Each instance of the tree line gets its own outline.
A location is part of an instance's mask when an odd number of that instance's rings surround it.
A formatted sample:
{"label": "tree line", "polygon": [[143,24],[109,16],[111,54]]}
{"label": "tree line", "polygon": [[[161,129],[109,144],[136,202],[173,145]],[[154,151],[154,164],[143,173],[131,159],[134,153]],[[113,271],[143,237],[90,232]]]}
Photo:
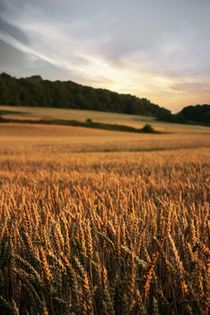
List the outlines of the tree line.
{"label": "tree line", "polygon": [[161,113],[158,117],[159,120],[164,121],[179,123],[183,123],[200,124],[210,126],[210,105],[206,104],[202,104],[204,105],[198,105],[192,106],[192,105],[184,107],[181,111],[176,114],[166,113]]}
{"label": "tree line", "polygon": [[22,78],[18,79],[3,72],[0,76],[0,104],[9,105],[34,106],[82,109],[102,111],[144,115],[157,117],[170,115],[170,111],[155,104],[154,104],[145,98],[140,98],[127,94],[121,94],[104,89],[94,88],[78,84],[71,81],[55,81],[43,80],[41,76],[34,76],[27,78]]}

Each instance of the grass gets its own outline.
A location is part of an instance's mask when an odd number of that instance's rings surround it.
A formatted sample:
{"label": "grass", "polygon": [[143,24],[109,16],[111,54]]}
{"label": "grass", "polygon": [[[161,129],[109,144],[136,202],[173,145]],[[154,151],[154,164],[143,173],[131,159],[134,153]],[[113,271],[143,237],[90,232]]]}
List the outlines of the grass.
{"label": "grass", "polygon": [[22,115],[25,114],[20,111],[12,111],[11,109],[7,110],[3,109],[0,109],[0,116],[13,115],[15,115],[16,118],[16,115]]}
{"label": "grass", "polygon": [[[100,123],[114,124],[130,126],[136,128],[142,128],[146,124],[151,124],[155,130],[163,132],[177,132],[181,133],[186,132],[186,133],[191,132],[191,133],[206,132],[210,133],[210,128],[202,126],[195,126],[179,124],[173,124],[165,122],[161,122],[157,121],[152,117],[133,115],[92,111],[84,110],[48,108],[38,107],[28,107],[6,106],[1,105],[0,110],[8,111],[19,112],[18,119],[32,119],[36,120],[45,119],[60,119],[81,121],[84,122],[88,119],[92,119],[92,121]],[[8,112],[4,117],[9,118],[17,118],[16,114],[12,113],[9,116]]]}
{"label": "grass", "polygon": [[50,119],[42,119],[38,120],[28,119],[24,119],[10,118],[0,117],[0,122],[3,123],[9,123],[34,124],[51,125],[72,126],[77,127],[81,127],[99,129],[106,130],[119,131],[133,133],[141,133],[158,134],[162,133],[162,132],[154,130],[154,129],[151,125],[147,124],[142,128],[137,128],[139,129],[130,126],[115,124],[102,123],[92,121],[91,119],[87,119],[85,122],[81,121],[72,120]]}
{"label": "grass", "polygon": [[210,252],[209,247],[209,194],[209,173],[210,137],[208,133],[146,134],[136,134],[67,126],[60,126],[21,124],[0,124],[0,223],[0,315],[13,314],[55,315],[78,314],[131,314],[175,314],[208,314],[208,283],[210,274],[209,267]]}

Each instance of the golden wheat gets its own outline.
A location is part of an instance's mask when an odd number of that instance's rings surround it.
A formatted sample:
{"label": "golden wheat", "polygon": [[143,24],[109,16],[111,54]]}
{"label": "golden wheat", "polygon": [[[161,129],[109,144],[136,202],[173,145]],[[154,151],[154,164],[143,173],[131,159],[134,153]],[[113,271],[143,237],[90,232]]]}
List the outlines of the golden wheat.
{"label": "golden wheat", "polygon": [[65,145],[60,150],[56,143],[48,147],[45,142],[45,149],[36,150],[37,144],[28,149],[21,140],[18,146],[11,151],[6,151],[6,143],[0,153],[0,187],[1,191],[0,208],[0,314],[46,314],[50,315],[81,314],[176,314],[208,314],[209,290],[209,230],[209,156],[210,152],[209,148],[169,150],[161,151],[136,153],[132,152],[116,153],[68,153]]}

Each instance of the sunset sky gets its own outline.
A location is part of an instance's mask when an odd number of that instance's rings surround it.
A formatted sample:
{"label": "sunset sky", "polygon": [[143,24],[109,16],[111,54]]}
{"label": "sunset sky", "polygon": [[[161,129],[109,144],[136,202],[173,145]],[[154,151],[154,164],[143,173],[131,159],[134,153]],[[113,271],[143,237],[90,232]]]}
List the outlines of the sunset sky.
{"label": "sunset sky", "polygon": [[210,0],[97,0],[0,0],[0,72],[6,72],[14,76],[21,77],[39,74],[46,79],[72,80],[82,84],[105,88],[123,93],[128,93],[147,98],[154,102],[175,112],[187,105],[210,103]]}

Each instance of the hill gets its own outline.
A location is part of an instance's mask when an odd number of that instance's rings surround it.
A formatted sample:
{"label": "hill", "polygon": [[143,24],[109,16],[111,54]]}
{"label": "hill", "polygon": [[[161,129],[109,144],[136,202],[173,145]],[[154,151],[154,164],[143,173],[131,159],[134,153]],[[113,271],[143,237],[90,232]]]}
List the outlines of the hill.
{"label": "hill", "polygon": [[147,98],[140,98],[127,94],[121,94],[104,89],[98,89],[78,84],[71,81],[55,81],[43,80],[41,76],[34,76],[27,78],[22,78],[18,79],[2,72],[0,75],[0,104],[9,105],[36,106],[60,108],[64,108],[85,109],[101,111],[143,115],[156,117],[170,115],[170,111],[157,105],[152,103]]}
{"label": "hill", "polygon": [[166,113],[168,114],[161,113],[158,118],[159,120],[171,122],[181,123],[200,124],[210,126],[210,105],[204,104],[202,105],[197,105],[193,106],[191,105],[183,108],[181,111],[176,114]]}

